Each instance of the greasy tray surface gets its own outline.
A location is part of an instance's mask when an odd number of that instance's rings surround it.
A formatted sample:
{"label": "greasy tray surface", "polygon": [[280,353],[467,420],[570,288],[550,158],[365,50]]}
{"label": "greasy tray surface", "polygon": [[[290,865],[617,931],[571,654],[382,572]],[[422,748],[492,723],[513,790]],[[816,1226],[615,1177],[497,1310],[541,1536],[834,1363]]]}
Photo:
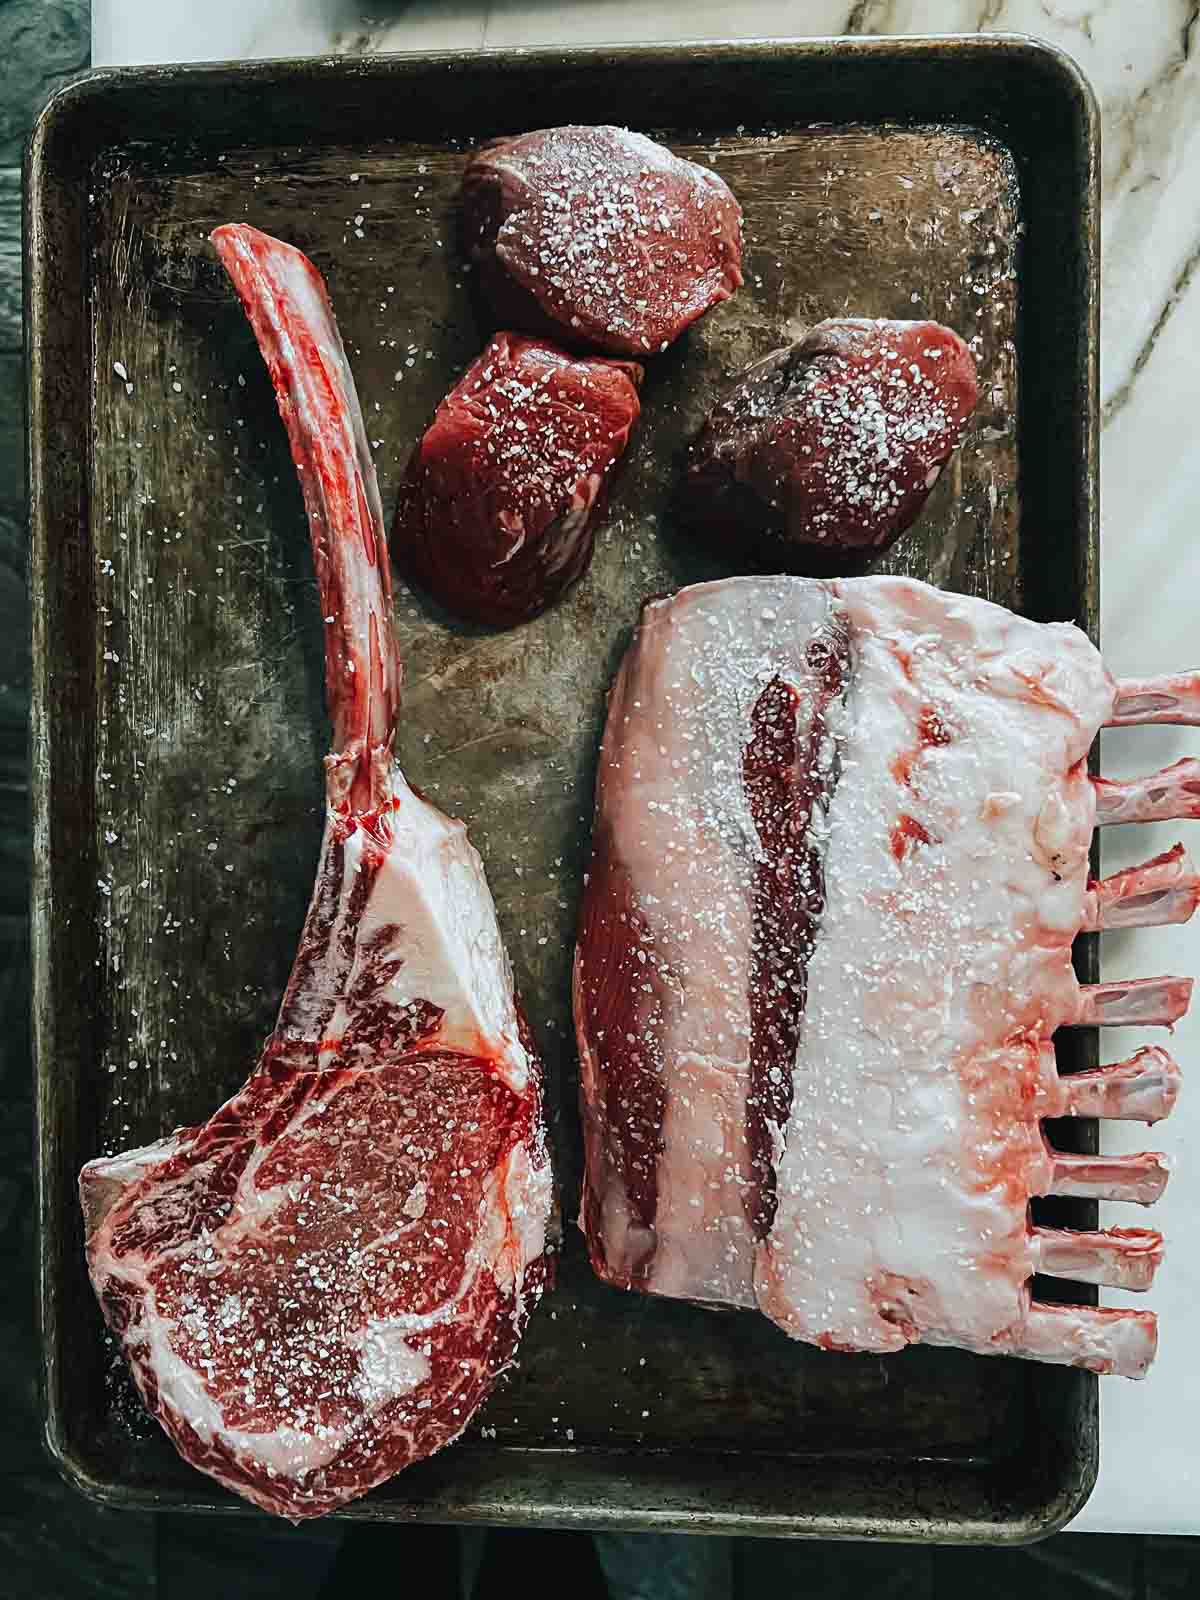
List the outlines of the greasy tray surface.
{"label": "greasy tray surface", "polygon": [[[586,580],[545,618],[507,635],[462,628],[400,588],[396,610],[407,679],[398,755],[409,777],[468,824],[487,865],[523,997],[546,1056],[563,1211],[574,1219],[579,1159],[567,978],[605,689],[644,596],[728,571],[673,530],[669,503],[680,453],[725,375],[826,315],[932,316],[975,340],[982,398],[968,441],[888,567],[1044,616],[1092,622],[1090,105],[1066,67],[1038,47],[1003,40],[701,49],[97,75],[50,108],[31,157],[32,439],[38,672],[37,978],[49,1430],[52,1448],[79,1481],[123,1503],[230,1506],[148,1426],[107,1343],[86,1284],[72,1185],[81,1161],[204,1117],[242,1081],[272,1020],[308,895],[321,824],[321,634],[300,498],[262,363],[204,239],[216,222],[245,219],[300,245],[326,274],[362,396],[386,505],[427,415],[483,342],[469,283],[453,246],[462,147],[497,132],[565,120],[624,119],[721,171],[746,210],[747,286],[650,368],[639,426]],[[920,1537],[1033,1537],[1065,1519],[1090,1485],[1095,1453],[1094,1382],[1083,1375],[924,1349],[886,1360],[831,1355],[789,1343],[763,1319],[620,1295],[592,1279],[576,1229],[568,1225],[558,1287],[533,1321],[516,1371],[454,1452],[408,1472],[348,1514]],[[1072,216],[1041,193],[1057,160],[1075,184]],[[986,103],[1015,119],[1022,85],[1036,135],[978,117]],[[1053,288],[1053,309],[1035,296],[1040,273]]]}

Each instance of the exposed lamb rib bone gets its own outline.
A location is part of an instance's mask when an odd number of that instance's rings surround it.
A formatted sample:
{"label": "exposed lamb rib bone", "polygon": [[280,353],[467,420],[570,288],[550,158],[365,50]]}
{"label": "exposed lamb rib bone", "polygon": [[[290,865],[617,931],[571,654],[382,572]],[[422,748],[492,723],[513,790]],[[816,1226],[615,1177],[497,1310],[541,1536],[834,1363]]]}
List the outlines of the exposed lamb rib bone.
{"label": "exposed lamb rib bone", "polygon": [[1163,1256],[1163,1236],[1155,1230],[1117,1228],[1099,1231],[1075,1231],[1035,1226],[1033,1230],[1039,1270],[1044,1273],[1072,1280],[1138,1291],[1148,1290]]}
{"label": "exposed lamb rib bone", "polygon": [[1200,818],[1200,759],[1189,757],[1180,760],[1154,774],[1141,778],[1123,781],[1096,777],[1091,779],[1096,797],[1096,824],[1100,825]]}
{"label": "exposed lamb rib bone", "polygon": [[1168,1157],[1159,1152],[1144,1152],[1128,1155],[1101,1156],[1060,1152],[1047,1146],[1049,1176],[1040,1183],[1035,1182],[1033,1193],[1042,1195],[1131,1202],[1143,1205],[1153,1204],[1161,1196],[1169,1177]]}
{"label": "exposed lamb rib bone", "polygon": [[1193,987],[1193,979],[1170,976],[1163,976],[1137,980],[1119,981],[1080,986],[1077,1013],[1065,1021],[1064,1026],[1129,1025],[1160,1025],[1171,1027],[1187,1012]]}
{"label": "exposed lamb rib bone", "polygon": [[1131,1378],[1143,1377],[1153,1361],[1157,1347],[1157,1324],[1154,1312],[1112,1308],[1030,1302],[1025,1315],[1019,1344],[1004,1347],[1008,1353],[1047,1362],[1079,1366],[1103,1374],[1111,1373]]}
{"label": "exposed lamb rib bone", "polygon": [[1104,725],[1108,727],[1159,724],[1200,726],[1200,671],[1182,674],[1123,679],[1116,682],[1116,696],[1111,714]]}
{"label": "exposed lamb rib bone", "polygon": [[1041,1086],[1039,1111],[1043,1117],[1093,1117],[1114,1120],[1144,1121],[1150,1125],[1168,1116],[1176,1103],[1182,1075],[1172,1055],[1160,1046],[1144,1046],[1125,1060],[1095,1069],[1064,1075],[1057,1073],[1053,1043],[1047,1042],[1043,1054],[1048,1057]]}
{"label": "exposed lamb rib bone", "polygon": [[1085,896],[1082,927],[1084,931],[1093,931],[1184,923],[1190,919],[1200,901],[1200,878],[1181,843],[1139,866],[1124,869],[1104,879],[1091,881]]}
{"label": "exposed lamb rib bone", "polygon": [[186,1460],[266,1510],[297,1519],[331,1511],[457,1438],[509,1360],[546,1277],[545,1236],[551,1188],[541,1115],[540,1071],[524,1033],[483,869],[462,828],[414,794],[390,759],[401,677],[390,615],[386,548],[375,477],[350,370],[321,279],[301,253],[244,225],[218,229],[213,239],[242,299],[270,370],[305,493],[326,630],[327,692],[335,739],[326,767],[327,814],[316,884],[277,1024],[245,1086],[203,1125],[85,1168],[80,1179],[91,1281],[144,1399]]}

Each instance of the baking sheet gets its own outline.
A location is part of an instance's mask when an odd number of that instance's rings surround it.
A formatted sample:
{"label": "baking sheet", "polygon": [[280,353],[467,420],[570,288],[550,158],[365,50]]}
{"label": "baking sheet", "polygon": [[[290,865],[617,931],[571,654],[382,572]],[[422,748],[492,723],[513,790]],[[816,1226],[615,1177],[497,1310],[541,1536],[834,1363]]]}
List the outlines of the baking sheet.
{"label": "baking sheet", "polygon": [[[738,568],[692,546],[670,516],[680,454],[726,376],[826,315],[933,316],[973,341],[982,396],[969,436],[914,529],[883,566],[1038,614],[1095,623],[1091,465],[1093,297],[1088,96],[1057,56],[1024,42],[948,40],[655,49],[99,74],[49,108],[30,165],[31,394],[38,675],[37,993],[49,1436],[59,1460],[92,1491],[125,1503],[233,1507],[234,1501],[183,1465],[144,1414],[100,1325],[84,1276],[72,1181],[81,1162],[203,1117],[241,1083],[271,1025],[311,886],[323,812],[322,637],[300,496],[264,368],[205,238],[217,222],[243,219],[298,244],[326,275],[360,389],[386,507],[424,421],[486,337],[455,242],[455,197],[465,147],[495,133],[571,119],[626,121],[720,171],[746,211],[746,287],[650,366],[640,422],[585,580],[543,619],[504,635],[461,626],[400,586],[396,612],[406,677],[398,756],[409,777],[469,827],[485,860],[522,995],[545,1056],[563,1213],[574,1218],[580,1169],[568,974],[604,694],[644,596]],[[901,1537],[1035,1537],[1071,1515],[1095,1472],[1094,1381],[1082,1374],[920,1348],[889,1359],[829,1354],[790,1343],[764,1319],[621,1294],[593,1280],[575,1227],[567,1226],[557,1286],[532,1322],[516,1369],[453,1451],[409,1471],[346,1514]],[[1008,75],[1047,101],[1021,143]],[[1066,203],[1041,193],[1057,152],[1074,176]],[[1042,280],[1057,285],[1053,308],[1034,298]]]}

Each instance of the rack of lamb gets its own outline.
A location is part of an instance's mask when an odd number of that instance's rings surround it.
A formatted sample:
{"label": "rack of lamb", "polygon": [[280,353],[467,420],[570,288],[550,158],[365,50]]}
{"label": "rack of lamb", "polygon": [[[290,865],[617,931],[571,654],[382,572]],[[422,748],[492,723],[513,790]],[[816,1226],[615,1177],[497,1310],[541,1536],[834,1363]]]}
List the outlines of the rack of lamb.
{"label": "rack of lamb", "polygon": [[1046,1142],[1043,1117],[1088,1116],[1156,1120],[1172,1109],[1179,1072],[1166,1051],[1150,1046],[1120,1064],[1060,1077],[1052,1041],[1057,1028],[1091,1024],[1172,1024],[1187,1009],[1191,980],[1166,978],[1081,986],[1071,963],[1079,931],[1184,920],[1196,908],[1200,884],[1181,848],[1100,883],[1088,879],[1089,851],[1096,822],[1200,815],[1193,762],[1130,786],[1091,778],[1087,754],[1102,725],[1200,720],[1200,678],[1115,684],[1085,634],[900,578],[741,577],[692,587],[649,604],[612,689],[600,760],[592,862],[581,912],[574,985],[586,1151],[583,1221],[595,1270],[614,1285],[705,1302],[758,1308],[793,1337],[833,1349],[888,1352],[920,1340],[1141,1376],[1155,1353],[1153,1314],[1033,1300],[1033,1273],[1130,1288],[1147,1287],[1163,1243],[1152,1230],[1069,1231],[1031,1225],[1030,1198],[1052,1194],[1151,1203],[1166,1182],[1166,1161],[1154,1153],[1106,1158],[1058,1152]]}

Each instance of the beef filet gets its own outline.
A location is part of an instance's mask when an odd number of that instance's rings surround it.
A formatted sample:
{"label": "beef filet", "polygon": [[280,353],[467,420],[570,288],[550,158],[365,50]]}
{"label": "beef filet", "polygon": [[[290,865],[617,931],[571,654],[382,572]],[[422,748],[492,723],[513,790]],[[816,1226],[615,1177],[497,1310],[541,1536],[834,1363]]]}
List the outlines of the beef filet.
{"label": "beef filet", "polygon": [[544,340],[504,332],[496,336],[442,403],[412,455],[400,492],[392,533],[392,552],[399,568],[458,617],[508,627],[542,612],[588,567],[607,485],[638,417],[642,368],[632,362],[570,355]]}
{"label": "beef filet", "polygon": [[750,556],[807,573],[848,571],[887,549],[914,520],[960,439],[977,400],[975,370],[969,350],[956,333],[935,323],[838,319],[820,323],[796,344],[772,353],[743,372],[711,412],[690,452],[682,500],[684,519],[734,557]]}
{"label": "beef filet", "polygon": [[713,173],[637,133],[611,126],[564,126],[494,141],[475,154],[464,175],[462,223],[464,246],[500,324],[551,335],[573,344],[637,358],[666,348],[686,327],[741,286],[741,211],[728,186]]}

